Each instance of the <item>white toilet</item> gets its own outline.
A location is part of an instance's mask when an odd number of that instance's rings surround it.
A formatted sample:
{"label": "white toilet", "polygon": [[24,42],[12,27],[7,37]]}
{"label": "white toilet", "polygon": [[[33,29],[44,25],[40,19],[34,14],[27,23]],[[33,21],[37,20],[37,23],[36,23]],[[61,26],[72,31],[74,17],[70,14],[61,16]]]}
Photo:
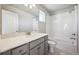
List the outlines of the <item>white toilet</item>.
{"label": "white toilet", "polygon": [[57,43],[56,42],[52,40],[48,40],[49,48],[49,54],[55,54],[56,50],[54,49],[56,49],[56,45]]}

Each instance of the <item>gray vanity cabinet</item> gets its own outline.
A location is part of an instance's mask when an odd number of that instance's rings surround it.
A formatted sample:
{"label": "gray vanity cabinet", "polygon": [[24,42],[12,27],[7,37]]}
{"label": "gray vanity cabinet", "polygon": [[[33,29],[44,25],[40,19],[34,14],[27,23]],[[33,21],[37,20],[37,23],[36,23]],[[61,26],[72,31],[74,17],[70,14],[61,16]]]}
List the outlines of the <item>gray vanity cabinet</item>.
{"label": "gray vanity cabinet", "polygon": [[24,45],[23,45],[12,50],[12,55],[28,55],[29,53],[29,43],[28,43]]}
{"label": "gray vanity cabinet", "polygon": [[5,52],[1,53],[1,55],[43,55],[48,54],[48,36],[44,36],[46,37],[42,37],[27,43],[14,48]]}
{"label": "gray vanity cabinet", "polygon": [[40,44],[31,50],[30,51],[30,55],[44,55],[44,42]]}

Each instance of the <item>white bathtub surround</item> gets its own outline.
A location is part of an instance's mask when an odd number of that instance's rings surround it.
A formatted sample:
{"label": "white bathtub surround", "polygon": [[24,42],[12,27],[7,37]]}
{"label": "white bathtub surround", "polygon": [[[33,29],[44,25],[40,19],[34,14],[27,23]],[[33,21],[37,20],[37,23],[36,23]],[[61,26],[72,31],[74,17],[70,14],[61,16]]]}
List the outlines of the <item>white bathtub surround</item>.
{"label": "white bathtub surround", "polygon": [[[48,20],[50,24],[47,25],[50,27],[52,27],[48,29],[50,30],[46,33],[50,33],[48,34],[50,39],[56,41],[57,43],[56,47],[58,52],[60,53],[58,54],[76,54],[77,53],[77,8],[76,7],[78,6],[73,6],[75,7],[70,7],[69,9],[63,10],[63,9],[60,11],[59,11],[55,14],[51,16],[50,15],[51,19],[49,17],[49,20]],[[76,35],[72,35],[75,33]],[[76,39],[71,39],[74,38]]]}
{"label": "white bathtub surround", "polygon": [[[14,35],[13,37],[11,35],[7,37],[5,35],[3,39],[0,39],[0,53],[3,52],[13,48],[32,41],[35,40],[41,37],[46,36],[47,34],[44,34],[44,33],[31,32],[31,35],[28,35],[26,33],[22,32],[21,33],[17,33],[21,35],[15,36],[16,34]],[[23,34],[25,34],[24,36]],[[14,36],[15,36],[15,37]],[[5,37],[6,37],[6,38]]]}

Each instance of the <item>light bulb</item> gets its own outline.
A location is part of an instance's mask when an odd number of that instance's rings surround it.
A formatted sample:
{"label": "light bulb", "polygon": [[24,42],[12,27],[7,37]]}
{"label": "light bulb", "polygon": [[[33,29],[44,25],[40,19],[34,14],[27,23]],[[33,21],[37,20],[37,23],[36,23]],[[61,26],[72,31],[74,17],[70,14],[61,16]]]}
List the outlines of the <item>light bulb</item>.
{"label": "light bulb", "polygon": [[29,5],[29,8],[33,8],[33,6],[31,5]]}
{"label": "light bulb", "polygon": [[25,6],[28,6],[28,4],[25,4]]}
{"label": "light bulb", "polygon": [[34,7],[36,7],[36,5],[34,4],[31,5]]}

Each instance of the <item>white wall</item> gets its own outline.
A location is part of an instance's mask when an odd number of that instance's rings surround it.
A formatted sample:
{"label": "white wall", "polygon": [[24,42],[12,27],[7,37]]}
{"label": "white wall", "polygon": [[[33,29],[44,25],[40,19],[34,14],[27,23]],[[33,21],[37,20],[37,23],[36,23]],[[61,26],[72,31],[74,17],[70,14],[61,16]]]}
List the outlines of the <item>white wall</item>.
{"label": "white wall", "polygon": [[51,20],[52,16],[48,15],[46,17],[46,33],[47,33],[49,38],[52,37],[52,31],[51,33],[52,29],[51,27],[52,23],[52,18]]}

